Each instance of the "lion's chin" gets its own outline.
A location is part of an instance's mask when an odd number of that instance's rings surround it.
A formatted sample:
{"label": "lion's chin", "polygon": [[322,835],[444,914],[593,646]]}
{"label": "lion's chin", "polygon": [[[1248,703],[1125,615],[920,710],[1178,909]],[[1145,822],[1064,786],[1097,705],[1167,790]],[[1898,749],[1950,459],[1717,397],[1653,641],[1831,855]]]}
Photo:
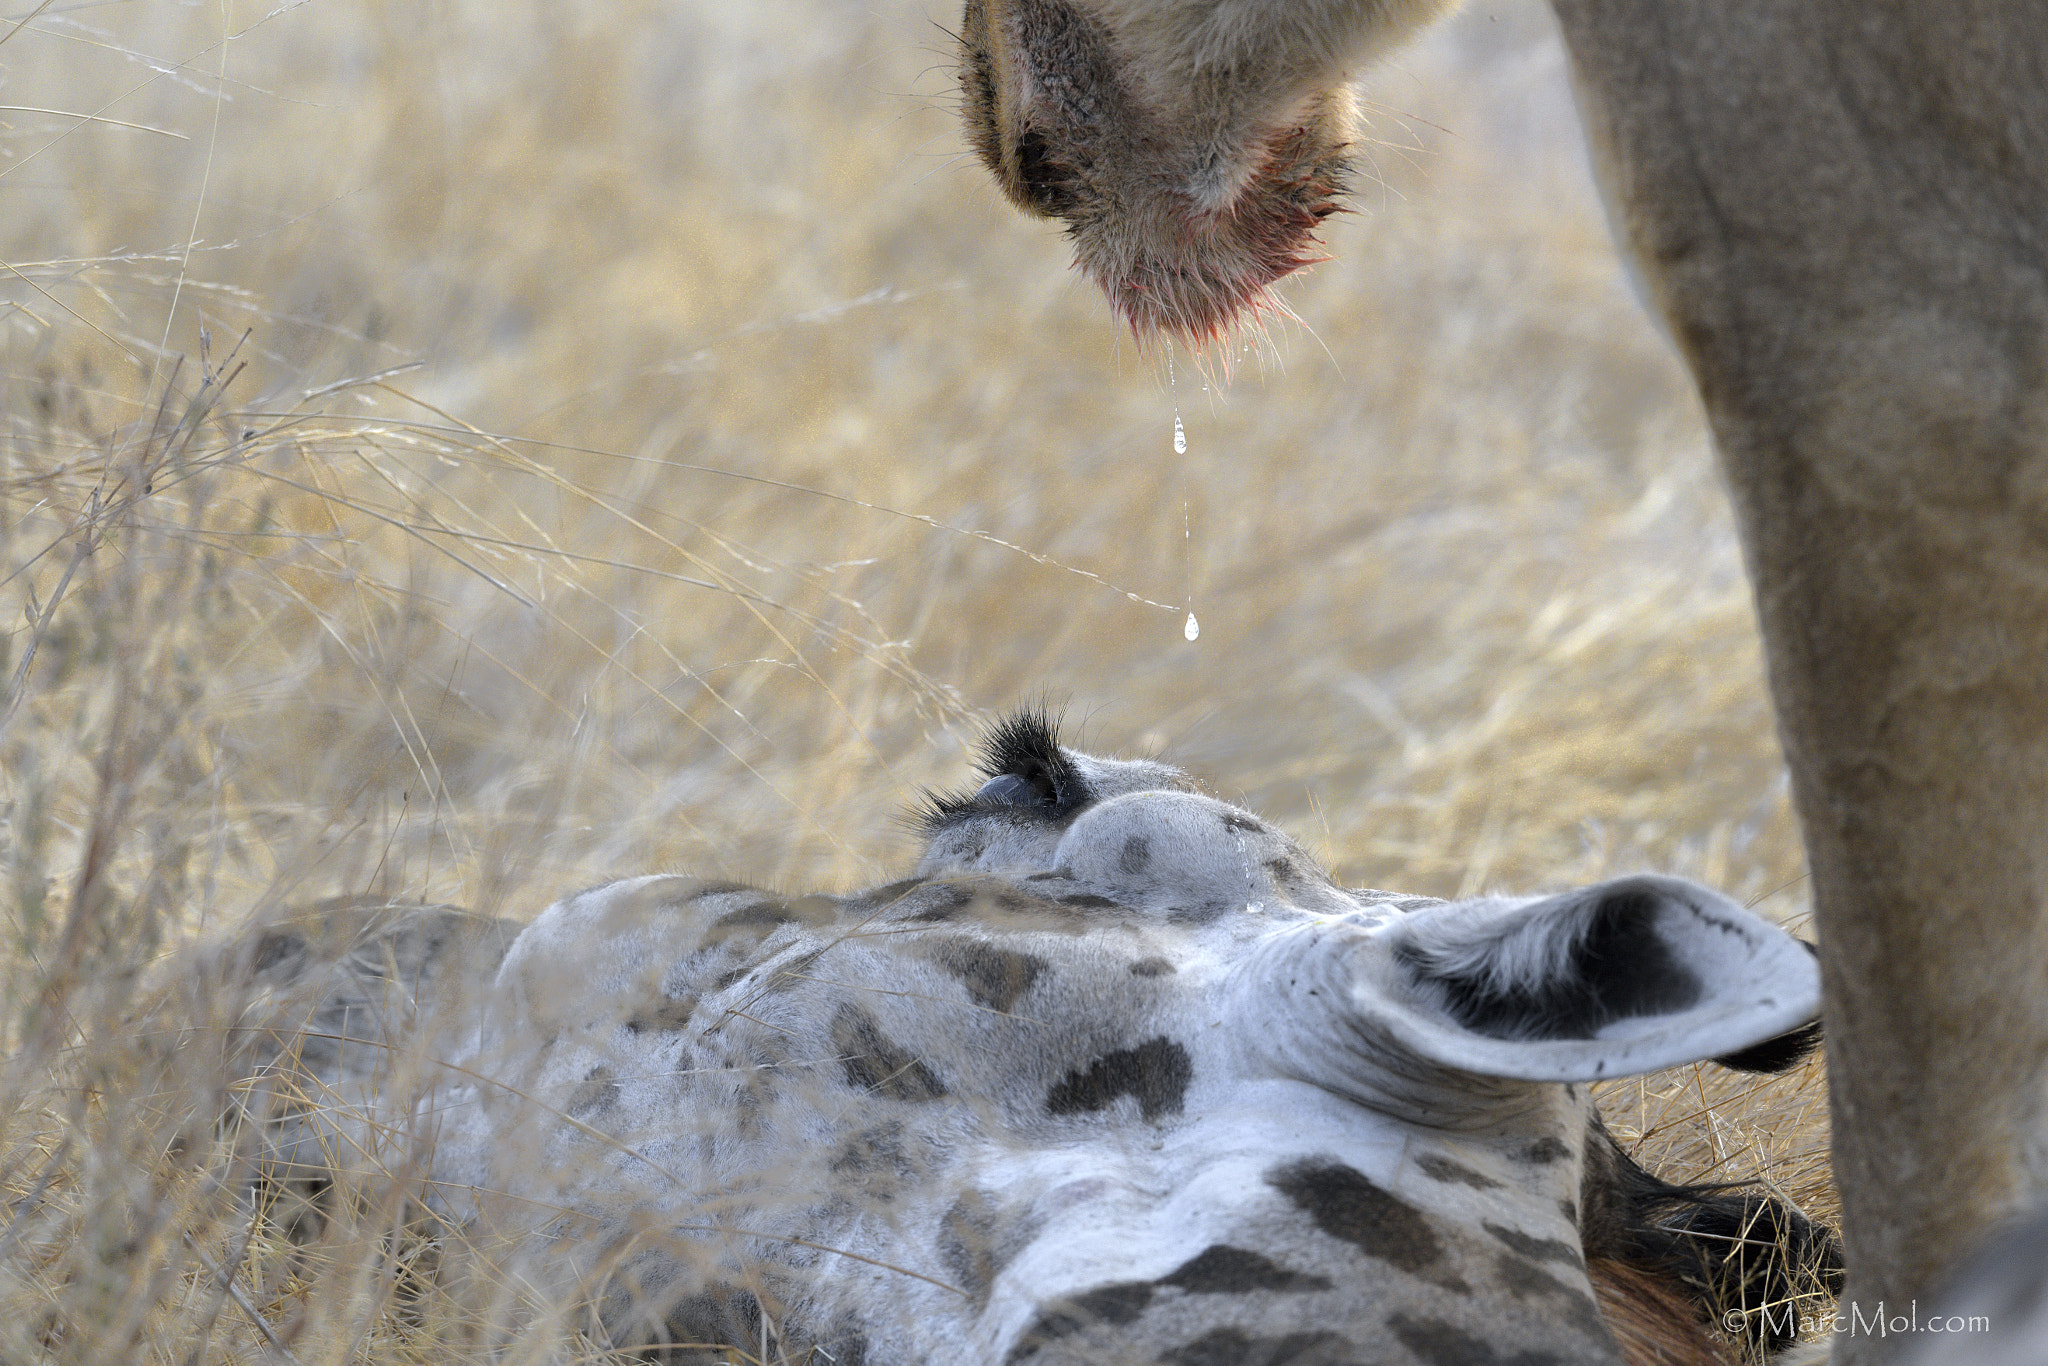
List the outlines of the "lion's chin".
{"label": "lion's chin", "polygon": [[1094,204],[1093,211],[1067,219],[1078,266],[1105,291],[1114,309],[1142,342],[1164,337],[1202,350],[1246,326],[1259,330],[1269,315],[1291,316],[1272,286],[1294,272],[1325,259],[1317,233],[1324,220],[1337,211],[1348,180],[1347,140],[1312,121],[1284,129],[1268,137],[1261,157],[1236,190],[1213,208],[1203,203],[1204,196],[1187,187],[1157,182],[1138,197],[1152,202]]}
{"label": "lion's chin", "polygon": [[970,2],[962,29],[962,111],[970,144],[1008,198],[1027,213],[1060,220],[1073,240],[1078,266],[1098,283],[1142,343],[1163,336],[1203,349],[1283,308],[1272,291],[1277,281],[1323,258],[1316,234],[1346,188],[1356,109],[1348,86],[1292,74],[1270,80],[1226,62],[1177,82],[1148,79],[1133,70],[1119,40],[1089,7],[1064,0],[1013,0],[1003,8]]}

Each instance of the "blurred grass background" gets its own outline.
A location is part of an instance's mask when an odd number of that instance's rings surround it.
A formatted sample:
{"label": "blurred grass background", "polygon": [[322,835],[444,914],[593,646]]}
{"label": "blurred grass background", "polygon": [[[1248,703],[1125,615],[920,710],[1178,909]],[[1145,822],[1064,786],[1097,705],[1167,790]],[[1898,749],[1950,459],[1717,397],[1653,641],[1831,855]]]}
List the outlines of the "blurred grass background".
{"label": "blurred grass background", "polygon": [[[259,1360],[258,1318],[295,1325],[298,1360],[420,1359],[363,1280],[325,1293],[291,1256],[261,1274],[224,1179],[195,1158],[174,1181],[157,1163],[164,1123],[115,1057],[151,960],[297,902],[364,891],[530,917],[561,890],[617,873],[677,867],[791,888],[859,886],[901,870],[919,787],[960,785],[978,727],[1003,707],[1047,699],[1086,748],[1164,754],[1298,834],[1348,882],[1444,895],[1554,887],[1648,866],[1698,877],[1783,918],[1803,912],[1802,868],[1733,530],[1686,376],[1630,296],[1586,176],[1549,14],[1532,0],[1485,0],[1370,77],[1367,173],[1322,266],[1288,293],[1302,320],[1209,361],[1137,351],[1068,266],[1059,234],[1004,207],[953,127],[949,5],[587,0],[521,8],[475,0],[133,0],[14,8],[0,20],[0,755],[7,1073],[0,1076],[2,1360]],[[1616,1122],[1684,1172],[1771,1176],[1826,1212],[1818,1080],[1715,1092],[1691,1072],[1629,1086]],[[256,1314],[220,1306],[241,1256]]]}

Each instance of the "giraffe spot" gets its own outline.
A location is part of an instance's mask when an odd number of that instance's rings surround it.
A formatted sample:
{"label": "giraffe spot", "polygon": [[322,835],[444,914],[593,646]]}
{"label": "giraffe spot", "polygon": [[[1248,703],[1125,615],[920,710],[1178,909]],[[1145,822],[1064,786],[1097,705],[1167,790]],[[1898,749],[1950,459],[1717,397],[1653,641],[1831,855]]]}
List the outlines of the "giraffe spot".
{"label": "giraffe spot", "polygon": [[1163,1036],[1127,1049],[1099,1056],[1085,1071],[1072,1071],[1048,1092],[1046,1110],[1055,1116],[1104,1110],[1121,1096],[1129,1095],[1137,1099],[1142,1117],[1149,1122],[1162,1114],[1180,1114],[1184,1108],[1185,1094],[1192,1075],[1192,1063],[1185,1047]]}
{"label": "giraffe spot", "polygon": [[1496,1239],[1518,1254],[1539,1261],[1557,1261],[1576,1266],[1582,1264],[1580,1250],[1576,1247],[1560,1240],[1539,1238],[1492,1222],[1483,1222],[1483,1228]]}
{"label": "giraffe spot", "polygon": [[1517,1148],[1512,1154],[1515,1159],[1530,1164],[1545,1165],[1569,1158],[1572,1150],[1559,1138],[1547,1135]]}
{"label": "giraffe spot", "polygon": [[864,1175],[877,1172],[888,1172],[907,1178],[914,1172],[902,1142],[903,1126],[899,1123],[887,1123],[856,1132],[841,1146],[829,1165],[834,1174]]}
{"label": "giraffe spot", "polygon": [[1476,1190],[1500,1189],[1504,1183],[1439,1154],[1427,1154],[1417,1159],[1416,1165],[1424,1174],[1435,1180],[1449,1184],[1460,1184]]}
{"label": "giraffe spot", "polygon": [[842,1142],[830,1160],[832,1198],[873,1210],[884,1210],[912,1189],[920,1189],[931,1173],[917,1164],[918,1151],[906,1141],[903,1123],[892,1122],[863,1128]]}
{"label": "giraffe spot", "polygon": [[1155,1292],[1151,1282],[1134,1281],[1108,1284],[1040,1307],[1038,1315],[1004,1359],[1004,1366],[1011,1366],[1035,1356],[1042,1347],[1099,1322],[1121,1327],[1135,1321],[1150,1304]]}
{"label": "giraffe spot", "polygon": [[1322,1276],[1295,1272],[1254,1251],[1223,1244],[1213,1244],[1154,1284],[1175,1287],[1189,1294],[1231,1294],[1258,1291],[1303,1292],[1329,1290],[1333,1284]]}
{"label": "giraffe spot", "polygon": [[832,1021],[831,1037],[847,1084],[889,1099],[913,1104],[947,1096],[947,1088],[921,1060],[886,1037],[873,1016],[855,1005],[842,1005]]}
{"label": "giraffe spot", "polygon": [[1564,1316],[1583,1331],[1596,1335],[1601,1331],[1599,1310],[1587,1290],[1560,1281],[1532,1262],[1510,1254],[1504,1254],[1496,1261],[1499,1284],[1518,1299],[1537,1297],[1564,1301]]}
{"label": "giraffe spot", "polygon": [[1162,1366],[1366,1366],[1367,1359],[1356,1346],[1338,1334],[1325,1331],[1296,1333],[1278,1337],[1251,1336],[1236,1328],[1220,1328],[1170,1350],[1157,1359]]}
{"label": "giraffe spot", "polygon": [[1058,898],[1058,905],[1081,909],[1116,909],[1122,904],[1114,900],[1090,893],[1079,893]]}
{"label": "giraffe spot", "polygon": [[[809,951],[784,959],[766,977],[766,986],[771,989],[785,989],[800,979],[825,951],[821,948]],[[723,991],[755,974],[760,963],[742,963],[719,975],[713,982],[713,991]]]}
{"label": "giraffe spot", "polygon": [[971,1000],[978,1005],[998,1011],[1008,1012],[1049,965],[1043,958],[968,939],[957,939],[936,945],[931,954],[941,966],[961,979]]}
{"label": "giraffe spot", "polygon": [[[682,1343],[752,1342],[758,1340],[761,1329],[761,1308],[759,1300],[750,1291],[715,1281],[700,1293],[678,1300],[663,1317],[663,1324],[670,1341]],[[628,1284],[612,1287],[612,1293],[639,1299],[651,1288]]]}
{"label": "giraffe spot", "polygon": [[[713,948],[733,942],[759,943],[784,925],[796,924],[817,927],[834,920],[839,910],[838,899],[825,896],[810,896],[792,900],[768,896],[761,896],[748,904],[728,912],[714,920],[703,935],[702,947]],[[721,884],[720,892],[757,890],[732,884]]]}
{"label": "giraffe spot", "polygon": [[1387,1328],[1424,1366],[1565,1366],[1563,1359],[1550,1352],[1522,1351],[1509,1354],[1445,1321],[1396,1313],[1387,1319]]}
{"label": "giraffe spot", "polygon": [[1356,1246],[1366,1254],[1413,1274],[1432,1267],[1443,1257],[1439,1238],[1424,1216],[1347,1165],[1329,1160],[1306,1159],[1269,1171],[1265,1180],[1311,1217],[1320,1231]]}
{"label": "giraffe spot", "polygon": [[564,1111],[569,1117],[579,1119],[609,1107],[617,1101],[620,1087],[609,1067],[600,1065],[591,1069],[570,1096],[564,1106]]}
{"label": "giraffe spot", "polygon": [[672,1000],[662,997],[628,1019],[625,1027],[634,1034],[675,1032],[686,1028],[697,1007],[698,998],[691,995]]}
{"label": "giraffe spot", "polygon": [[787,991],[802,982],[815,964],[824,956],[830,945],[790,956],[775,966],[766,983],[766,988],[773,992]]}
{"label": "giraffe spot", "polygon": [[908,897],[908,887],[918,886],[914,881],[905,888],[904,898],[917,908],[905,917],[912,923],[936,923],[951,920],[957,916],[975,900],[972,889],[955,884],[943,884],[924,887],[915,898]]}
{"label": "giraffe spot", "polygon": [[969,1293],[977,1311],[986,1307],[989,1291],[1007,1259],[997,1247],[998,1198],[983,1190],[969,1189],[951,1204],[941,1219],[938,1241],[939,1256],[954,1280]]}
{"label": "giraffe spot", "polygon": [[[259,937],[254,947],[251,968],[254,973],[263,974],[289,960],[305,960],[309,955],[309,948],[306,940],[300,935],[287,931],[268,931]],[[295,962],[287,978],[295,978],[303,968],[303,961]]]}
{"label": "giraffe spot", "polygon": [[725,936],[721,933],[745,930],[771,930],[795,919],[788,902],[773,898],[760,900],[720,916],[708,927],[707,939],[715,941]]}
{"label": "giraffe spot", "polygon": [[1139,874],[1145,871],[1151,861],[1150,841],[1146,837],[1133,835],[1125,840],[1118,854],[1118,868],[1126,874]]}
{"label": "giraffe spot", "polygon": [[1153,956],[1141,959],[1132,963],[1129,968],[1131,974],[1142,977],[1156,977],[1175,973],[1176,969],[1170,961],[1162,957]]}
{"label": "giraffe spot", "polygon": [[1047,903],[1033,895],[1021,893],[1005,885],[1000,885],[986,897],[998,911],[1013,915],[1024,915],[1042,911]]}
{"label": "giraffe spot", "polygon": [[[1216,1243],[1165,1276],[1150,1282],[1136,1281],[1107,1284],[1044,1309],[1006,1359],[1006,1364],[1025,1360],[1045,1344],[1099,1322],[1119,1326],[1133,1322],[1152,1302],[1159,1288],[1175,1288],[1186,1294],[1239,1294],[1257,1292],[1303,1292],[1329,1290],[1332,1283],[1325,1278],[1291,1271],[1257,1252]],[[1233,1366],[1242,1361],[1315,1362],[1326,1360],[1318,1356],[1255,1355],[1214,1357]],[[1331,1337],[1335,1335],[1295,1335],[1286,1339],[1263,1340],[1275,1347],[1308,1342],[1311,1337]]]}
{"label": "giraffe spot", "polygon": [[1535,1295],[1553,1296],[1570,1294],[1569,1289],[1534,1263],[1510,1254],[1503,1254],[1496,1260],[1496,1272],[1501,1285],[1520,1300]]}

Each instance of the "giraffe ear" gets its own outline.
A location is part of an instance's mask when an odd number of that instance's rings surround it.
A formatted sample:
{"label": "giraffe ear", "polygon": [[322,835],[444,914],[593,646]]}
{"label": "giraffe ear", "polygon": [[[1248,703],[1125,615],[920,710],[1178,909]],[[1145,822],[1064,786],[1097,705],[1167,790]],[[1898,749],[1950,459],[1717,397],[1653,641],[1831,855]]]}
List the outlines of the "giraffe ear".
{"label": "giraffe ear", "polygon": [[1640,1073],[1745,1051],[1808,1025],[1819,1012],[1819,979],[1813,956],[1800,941],[1717,893],[1681,879],[1637,875],[1542,899],[1491,898],[1431,906],[1386,922],[1373,933],[1384,949],[1371,975],[1378,980],[1356,995],[1355,1004],[1407,1046],[1431,1061],[1475,1073],[1532,1080],[1585,1081]]}

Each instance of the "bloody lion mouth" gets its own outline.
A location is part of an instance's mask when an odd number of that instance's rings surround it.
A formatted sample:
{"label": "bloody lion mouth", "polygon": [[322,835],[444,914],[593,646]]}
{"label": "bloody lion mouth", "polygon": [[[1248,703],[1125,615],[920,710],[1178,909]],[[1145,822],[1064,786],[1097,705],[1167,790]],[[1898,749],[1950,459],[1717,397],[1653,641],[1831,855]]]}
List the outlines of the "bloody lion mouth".
{"label": "bloody lion mouth", "polygon": [[1239,191],[1219,208],[1204,208],[1183,192],[1162,188],[1163,206],[1118,215],[1102,210],[1064,218],[1075,247],[1076,264],[1105,291],[1114,309],[1142,342],[1161,336],[1201,349],[1222,341],[1241,327],[1260,328],[1269,315],[1292,316],[1273,288],[1290,274],[1327,259],[1316,233],[1326,218],[1339,211],[1350,168],[1343,143],[1325,139],[1313,125],[1298,125],[1270,137],[1258,167]]}
{"label": "bloody lion mouth", "polygon": [[1324,259],[1316,234],[1347,186],[1353,105],[1342,85],[1306,97],[1282,98],[1264,119],[1195,117],[1131,76],[1108,33],[1094,17],[1058,0],[1015,0],[999,18],[981,3],[968,4],[962,35],[961,89],[968,140],[1009,199],[1025,212],[1061,221],[1074,244],[1076,265],[1098,284],[1141,343],[1163,336],[1202,350],[1272,315],[1291,316],[1272,288],[1290,274]]}

